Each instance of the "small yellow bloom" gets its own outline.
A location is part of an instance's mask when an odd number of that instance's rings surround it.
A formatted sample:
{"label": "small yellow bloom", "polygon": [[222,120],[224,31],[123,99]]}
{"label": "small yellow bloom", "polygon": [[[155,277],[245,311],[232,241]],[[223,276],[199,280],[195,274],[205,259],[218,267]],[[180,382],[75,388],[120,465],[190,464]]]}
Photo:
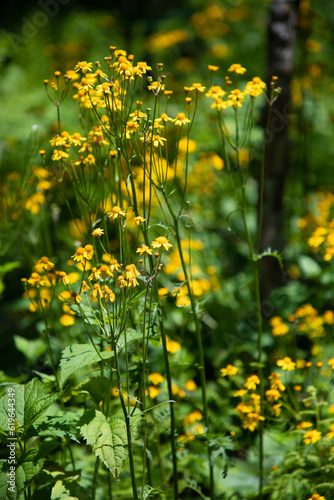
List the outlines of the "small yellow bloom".
{"label": "small yellow bloom", "polygon": [[180,126],[185,125],[191,122],[190,121],[188,118],[186,118],[185,114],[181,112],[180,114],[179,112],[174,121],[175,125]]}
{"label": "small yellow bloom", "polygon": [[303,440],[306,445],[311,443],[314,444],[320,440],[321,438],[321,432],[316,430],[310,430],[305,433],[303,437]]}
{"label": "small yellow bloom", "polygon": [[35,270],[38,272],[43,272],[43,270],[49,271],[54,267],[54,263],[53,263],[45,256],[43,256],[38,262],[35,266]]}
{"label": "small yellow bloom", "polygon": [[196,390],[197,386],[195,382],[193,381],[195,380],[190,379],[188,380],[187,380],[184,386],[185,389],[189,391],[193,391]]}
{"label": "small yellow bloom", "polygon": [[82,299],[82,298],[79,294],[74,291],[71,293],[71,297],[70,302],[72,304],[80,304],[80,303]]}
{"label": "small yellow bloom", "polygon": [[243,74],[246,72],[246,68],[243,67],[239,64],[232,64],[228,69],[229,72],[234,72],[234,73],[242,75]]}
{"label": "small yellow bloom", "polygon": [[108,217],[113,219],[114,220],[115,220],[121,216],[126,217],[126,213],[118,206],[114,206],[112,209],[112,212],[108,214]]}
{"label": "small yellow bloom", "polygon": [[248,377],[244,385],[245,388],[249,390],[255,390],[257,385],[260,383],[260,380],[258,376],[257,375],[253,375],[249,377]]}
{"label": "small yellow bloom", "polygon": [[231,376],[236,375],[239,370],[240,369],[230,364],[229,364],[224,368],[220,369],[221,375],[223,377],[227,376]]}
{"label": "small yellow bloom", "polygon": [[139,253],[140,256],[147,255],[152,255],[153,251],[147,245],[143,244],[142,243],[141,247],[137,248],[136,253]]}
{"label": "small yellow bloom", "polygon": [[200,83],[193,83],[191,89],[191,90],[195,90],[199,92],[203,93],[206,88],[207,87],[202,86],[202,84]]}
{"label": "small yellow bloom", "polygon": [[148,391],[149,389],[149,394],[151,398],[151,399],[155,399],[161,391],[159,387],[153,386],[149,386]]}
{"label": "small yellow bloom", "polygon": [[75,318],[71,315],[67,314],[63,314],[60,318],[60,323],[64,326],[70,326],[74,324],[75,322]]}
{"label": "small yellow bloom", "polygon": [[242,424],[243,429],[249,429],[252,433],[258,426],[260,421],[264,421],[266,419],[257,413],[249,412],[251,413],[247,413],[245,418]]}
{"label": "small yellow bloom", "polygon": [[331,358],[328,362],[327,364],[330,365],[333,370],[334,370],[334,358]]}
{"label": "small yellow bloom", "polygon": [[274,389],[270,389],[265,392],[266,397],[269,402],[272,403],[275,401],[277,401],[281,396],[280,392],[278,390]]}
{"label": "small yellow bloom", "polygon": [[81,70],[85,75],[86,72],[90,72],[92,71],[93,63],[85,61],[80,61],[82,62],[78,62],[74,69],[76,73],[77,72]]}
{"label": "small yellow bloom", "polygon": [[166,337],[167,351],[173,354],[181,349],[181,347],[179,343],[177,341],[171,340],[170,341],[168,337]]}
{"label": "small yellow bloom", "polygon": [[92,246],[93,245],[87,244],[89,245],[85,245],[85,247],[78,247],[75,254],[71,257],[73,260],[78,262],[84,264],[86,260],[91,260],[94,254],[94,250]]}
{"label": "small yellow bloom", "polygon": [[154,385],[158,385],[164,381],[164,378],[160,373],[156,372],[154,373],[150,373],[152,374],[148,375],[148,380]]}
{"label": "small yellow bloom", "polygon": [[316,493],[317,494],[313,494],[312,497],[311,497],[308,499],[306,500],[326,500],[324,496],[320,496],[320,495]]}
{"label": "small yellow bloom", "polygon": [[167,252],[173,245],[169,243],[167,238],[163,236],[158,236],[152,243],[152,248],[164,248]]}
{"label": "small yellow bloom", "polygon": [[285,358],[278,360],[276,364],[284,370],[286,370],[290,371],[295,369],[296,365],[296,363],[292,362],[291,358],[287,357],[283,357]]}
{"label": "small yellow bloom", "polygon": [[98,237],[102,236],[104,234],[104,230],[101,228],[97,228],[93,230],[92,235]]}
{"label": "small yellow bloom", "polygon": [[147,220],[141,216],[138,216],[134,218],[134,223],[138,226],[143,222],[144,222]]}
{"label": "small yellow bloom", "polygon": [[334,424],[331,424],[330,427],[330,432],[327,433],[326,436],[328,439],[332,439],[334,436]]}
{"label": "small yellow bloom", "polygon": [[188,427],[193,424],[197,421],[199,421],[203,419],[203,417],[200,411],[196,410],[192,412],[183,419],[183,423],[184,427]]}

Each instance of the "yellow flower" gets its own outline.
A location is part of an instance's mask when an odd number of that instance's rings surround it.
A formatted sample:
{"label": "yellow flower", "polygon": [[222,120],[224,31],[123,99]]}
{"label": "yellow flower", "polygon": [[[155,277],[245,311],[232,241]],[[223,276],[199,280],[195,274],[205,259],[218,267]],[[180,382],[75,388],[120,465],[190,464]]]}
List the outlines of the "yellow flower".
{"label": "yellow flower", "polygon": [[232,90],[230,95],[228,96],[230,100],[231,104],[234,108],[235,109],[243,107],[241,103],[244,101],[244,96],[242,92],[238,89],[234,89],[236,90]]}
{"label": "yellow flower", "polygon": [[249,429],[252,433],[258,426],[260,421],[264,421],[266,419],[257,413],[255,413],[249,412],[251,413],[247,413],[245,418],[242,424],[243,429]]}
{"label": "yellow flower", "polygon": [[138,216],[134,218],[134,223],[138,226],[143,222],[147,220],[141,216]]}
{"label": "yellow flower", "polygon": [[118,206],[114,206],[112,209],[112,212],[108,214],[108,217],[113,219],[114,220],[115,220],[121,216],[126,217],[126,213]]}
{"label": "yellow flower", "polygon": [[102,288],[103,291],[103,295],[106,302],[114,302],[116,298],[115,295],[111,289],[106,285],[105,284]]}
{"label": "yellow flower", "polygon": [[333,370],[334,370],[334,358],[331,358],[328,362],[327,364],[330,365]]}
{"label": "yellow flower", "polygon": [[136,277],[140,275],[140,274],[137,270],[134,264],[130,264],[125,267],[125,277],[127,281],[128,279],[128,286],[131,287],[131,286],[134,287],[139,285],[138,281],[137,281]]}
{"label": "yellow flower", "polygon": [[274,389],[270,389],[265,392],[266,397],[269,402],[272,403],[275,401],[277,401],[281,396],[280,392],[278,390]]}
{"label": "yellow flower", "polygon": [[282,392],[285,390],[285,386],[283,384],[280,379],[280,375],[278,373],[274,372],[268,377],[270,381],[270,388],[272,389],[276,389]]}
{"label": "yellow flower", "polygon": [[320,495],[316,493],[317,494],[313,494],[312,497],[311,497],[306,500],[326,500],[324,496],[320,496]]}
{"label": "yellow flower", "polygon": [[278,417],[280,415],[281,411],[281,406],[283,406],[279,403],[274,405],[273,405],[271,409],[271,414],[276,417]]}
{"label": "yellow flower", "polygon": [[229,73],[230,72],[234,72],[241,75],[245,73],[246,72],[246,68],[243,67],[239,64],[235,64],[237,63],[233,64],[228,68]]}
{"label": "yellow flower", "polygon": [[206,87],[202,86],[202,84],[200,83],[193,83],[191,89],[191,90],[195,90],[199,92],[203,93]]}
{"label": "yellow flower", "polygon": [[140,256],[145,255],[152,255],[153,251],[147,245],[143,244],[142,243],[141,247],[137,248],[136,253],[139,253]]}
{"label": "yellow flower", "polygon": [[128,286],[127,282],[124,277],[124,276],[120,275],[122,276],[119,276],[117,280],[116,287],[121,288],[127,287]]}
{"label": "yellow flower", "polygon": [[49,271],[54,267],[54,263],[51,262],[48,258],[48,257],[43,256],[38,262],[35,266],[35,270],[38,272],[43,272],[43,270],[45,270]]}
{"label": "yellow flower", "polygon": [[169,243],[167,238],[163,236],[158,236],[152,243],[152,247],[155,248],[164,248],[167,252],[173,245]]}
{"label": "yellow flower", "polygon": [[148,375],[148,379],[153,385],[157,385],[163,382],[164,380],[164,378],[160,373],[156,372],[154,373],[150,373],[152,374]]}
{"label": "yellow flower", "polygon": [[155,386],[149,386],[148,391],[149,389],[149,394],[151,398],[151,399],[155,399],[161,391],[160,388],[159,388]]}
{"label": "yellow flower", "polygon": [[229,364],[224,368],[220,369],[221,375],[223,377],[227,376],[231,376],[236,375],[236,374],[239,370],[239,368],[232,366],[234,365]]}
{"label": "yellow flower", "polygon": [[243,397],[247,392],[247,390],[243,389],[238,390],[236,393],[234,393],[233,397]]}
{"label": "yellow flower", "polygon": [[92,246],[93,245],[87,244],[89,245],[85,245],[85,247],[78,247],[75,254],[71,257],[73,260],[78,262],[84,264],[86,260],[91,260],[94,254],[94,250]]}
{"label": "yellow flower", "polygon": [[59,150],[54,150],[53,153],[52,160],[55,161],[59,161],[63,159],[67,159],[69,156],[69,154],[63,151]]}
{"label": "yellow flower", "polygon": [[81,70],[84,74],[89,71],[90,72],[92,71],[93,63],[85,61],[80,61],[82,62],[78,62],[74,69],[76,73],[77,72]]}
{"label": "yellow flower", "polygon": [[260,383],[260,380],[258,376],[257,375],[253,375],[249,377],[248,377],[244,385],[245,388],[249,390],[255,390],[257,385]]}
{"label": "yellow flower", "polygon": [[305,433],[303,437],[303,440],[306,445],[311,443],[314,444],[320,440],[321,438],[321,432],[316,430],[310,430]]}
{"label": "yellow flower", "polygon": [[186,118],[185,114],[181,112],[180,114],[179,112],[174,121],[175,125],[179,126],[186,125],[186,124],[191,122],[190,121],[188,118]]}
{"label": "yellow flower", "polygon": [[197,386],[195,382],[193,381],[195,380],[189,379],[185,382],[184,388],[189,391],[193,391],[196,390]]}
{"label": "yellow flower", "polygon": [[283,357],[285,358],[278,360],[276,364],[284,370],[286,370],[290,371],[295,369],[296,363],[292,362],[291,358],[287,357]]}
{"label": "yellow flower", "polygon": [[184,427],[188,427],[193,424],[197,421],[199,421],[203,419],[203,417],[200,411],[196,410],[192,412],[183,419],[183,423]]}
{"label": "yellow flower", "polygon": [[180,350],[181,348],[180,344],[177,341],[171,340],[170,341],[168,337],[166,337],[166,343],[167,351],[174,354],[176,352]]}
{"label": "yellow flower", "polygon": [[331,424],[330,427],[330,432],[327,433],[326,436],[329,440],[330,439],[334,437],[334,424]]}
{"label": "yellow flower", "polygon": [[96,282],[93,286],[93,290],[92,290],[91,294],[93,298],[101,298],[103,297],[103,293],[99,284],[97,283]]}
{"label": "yellow flower", "polygon": [[99,237],[104,234],[104,230],[101,228],[97,228],[93,230],[92,235],[98,237]]}
{"label": "yellow flower", "polygon": [[64,326],[70,326],[74,324],[75,323],[75,319],[72,315],[66,314],[65,314],[60,317],[60,323]]}
{"label": "yellow flower", "polygon": [[79,294],[74,291],[71,293],[71,297],[70,302],[72,304],[77,303],[75,304],[80,304],[80,303],[82,299],[82,298]]}
{"label": "yellow flower", "polygon": [[219,67],[218,66],[208,65],[208,69],[213,72],[215,72],[219,70]]}

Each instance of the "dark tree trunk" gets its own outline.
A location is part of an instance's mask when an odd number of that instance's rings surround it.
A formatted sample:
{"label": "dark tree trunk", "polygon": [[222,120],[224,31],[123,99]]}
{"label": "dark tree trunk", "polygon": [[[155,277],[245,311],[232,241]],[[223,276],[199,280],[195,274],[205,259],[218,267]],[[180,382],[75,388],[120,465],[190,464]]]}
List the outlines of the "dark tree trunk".
{"label": "dark tree trunk", "polygon": [[[284,222],[283,197],[285,180],[289,166],[288,143],[289,110],[290,102],[290,86],[294,68],[294,50],[297,28],[299,0],[273,0],[270,9],[270,22],[268,28],[268,85],[272,76],[278,76],[278,85],[283,89],[274,105],[266,148],[264,198],[264,212],[261,245],[262,251],[270,247],[274,250],[282,251],[283,247],[283,234]],[[267,297],[271,290],[283,284],[281,272],[276,259],[269,257],[262,260],[262,297]],[[263,113],[267,116],[268,108]]]}

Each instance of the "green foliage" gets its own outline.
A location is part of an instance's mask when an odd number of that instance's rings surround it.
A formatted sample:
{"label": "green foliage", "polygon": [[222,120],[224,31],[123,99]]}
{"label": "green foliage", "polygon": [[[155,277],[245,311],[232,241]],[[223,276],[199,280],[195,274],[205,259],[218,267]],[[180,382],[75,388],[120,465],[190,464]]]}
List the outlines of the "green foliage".
{"label": "green foliage", "polygon": [[119,477],[124,462],[128,456],[127,445],[127,434],[125,421],[120,418],[111,418],[109,423],[104,414],[98,411],[88,410],[82,417],[79,422],[80,432],[97,457],[101,459],[105,465],[111,472],[114,477]]}
{"label": "green foliage", "polygon": [[111,351],[100,352],[91,344],[74,344],[67,347],[63,350],[60,362],[60,386],[64,387],[65,382],[78,370],[94,363],[108,359],[114,355]]}

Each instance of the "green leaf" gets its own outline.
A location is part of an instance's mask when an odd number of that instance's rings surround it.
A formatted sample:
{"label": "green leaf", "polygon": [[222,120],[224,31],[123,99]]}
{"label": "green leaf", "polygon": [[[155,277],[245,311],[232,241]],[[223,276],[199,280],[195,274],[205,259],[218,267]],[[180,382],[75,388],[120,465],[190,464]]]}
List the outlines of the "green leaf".
{"label": "green leaf", "polygon": [[45,344],[43,340],[39,338],[33,340],[29,340],[23,337],[17,336],[19,335],[14,335],[13,337],[16,349],[24,354],[30,364],[37,360],[39,356],[41,356],[45,351]]}
{"label": "green leaf", "polygon": [[71,377],[74,372],[80,369],[93,363],[101,361],[101,359],[107,359],[113,356],[113,351],[103,351],[98,354],[94,348],[91,344],[73,344],[73,345],[66,347],[62,353],[62,356],[60,362],[60,386],[63,387],[65,382]]}
{"label": "green leaf", "polygon": [[320,266],[315,260],[310,257],[305,255],[301,255],[298,260],[298,264],[301,272],[307,278],[315,278],[319,276],[321,274],[322,270]]}
{"label": "green leaf", "polygon": [[114,477],[118,477],[128,453],[127,448],[127,435],[125,421],[118,418],[112,418],[109,424],[102,412],[93,410],[88,410],[80,420],[79,425],[81,434],[96,455],[102,460],[106,467],[110,470]]}
{"label": "green leaf", "polygon": [[107,377],[98,376],[97,377],[93,377],[81,384],[79,387],[80,390],[88,391],[97,406],[101,400],[104,400],[105,396],[110,393],[110,381]]}
{"label": "green leaf", "polygon": [[38,418],[41,415],[58,399],[59,395],[58,393],[48,394],[43,383],[35,378],[24,386],[24,426],[26,431]]}
{"label": "green leaf", "polygon": [[53,486],[51,494],[51,500],[78,500],[78,497],[76,497],[70,496],[70,493],[61,480],[58,480],[54,486]]}
{"label": "green leaf", "polygon": [[9,399],[8,390],[6,393],[0,400],[0,429],[3,433],[7,433],[8,429],[8,423],[9,413],[12,409],[15,413],[15,417],[16,421],[15,426],[15,433],[23,429],[26,432],[31,425],[56,401],[59,396],[58,393],[51,394],[47,393],[44,384],[35,378],[25,385],[18,385],[20,384],[11,385],[10,388],[14,390],[13,397],[14,401],[13,405],[9,404]]}
{"label": "green leaf", "polygon": [[33,479],[42,469],[45,459],[40,457],[39,456],[39,449],[36,448],[28,451],[26,454],[22,455],[16,465],[15,474],[15,492],[8,489],[11,485],[7,483],[8,479],[9,465],[6,460],[1,461],[0,468],[1,466],[0,481],[0,500],[13,500],[18,498]]}

